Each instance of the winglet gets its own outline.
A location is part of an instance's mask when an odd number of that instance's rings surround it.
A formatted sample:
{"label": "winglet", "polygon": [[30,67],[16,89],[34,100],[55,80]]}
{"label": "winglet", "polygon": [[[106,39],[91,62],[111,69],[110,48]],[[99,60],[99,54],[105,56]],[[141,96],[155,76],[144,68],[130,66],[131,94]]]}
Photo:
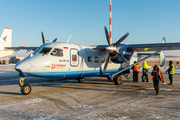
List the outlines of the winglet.
{"label": "winglet", "polygon": [[163,36],[162,43],[166,43],[166,38],[164,37]]}

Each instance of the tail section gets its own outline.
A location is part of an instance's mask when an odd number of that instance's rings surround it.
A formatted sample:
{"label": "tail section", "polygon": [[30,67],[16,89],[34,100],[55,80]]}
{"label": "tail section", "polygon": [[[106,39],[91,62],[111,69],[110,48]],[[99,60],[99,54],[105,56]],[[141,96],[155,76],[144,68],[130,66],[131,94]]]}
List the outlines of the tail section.
{"label": "tail section", "polygon": [[5,27],[0,37],[0,50],[3,50],[5,46],[6,47],[11,47],[12,35],[12,29],[6,27],[6,29]]}
{"label": "tail section", "polygon": [[4,48],[7,47],[11,47],[12,43],[12,29],[6,27],[6,29],[5,27],[0,37],[0,57],[11,55],[14,53],[11,51],[5,51]]}

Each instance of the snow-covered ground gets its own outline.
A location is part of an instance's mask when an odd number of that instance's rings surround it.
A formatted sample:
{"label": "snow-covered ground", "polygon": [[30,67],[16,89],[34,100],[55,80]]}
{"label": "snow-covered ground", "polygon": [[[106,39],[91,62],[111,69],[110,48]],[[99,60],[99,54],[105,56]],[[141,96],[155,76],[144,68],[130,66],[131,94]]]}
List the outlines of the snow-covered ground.
{"label": "snow-covered ground", "polygon": [[[73,79],[63,80],[29,77],[25,82],[29,83],[32,87],[32,94],[25,96],[21,95],[20,90],[18,83],[19,79],[18,72],[14,71],[13,68],[11,68],[4,70],[0,70],[0,120],[14,120],[19,119],[30,120],[65,119],[69,120],[73,119],[80,120],[92,120],[90,119],[99,120],[142,120],[167,119],[178,120],[180,117],[180,85],[179,74],[174,75],[174,81],[172,86],[160,84],[160,95],[156,97],[152,82],[145,82],[133,83],[132,80],[128,81],[123,76],[124,84],[120,86],[116,86],[113,82],[109,81],[105,78],[86,78],[84,83],[77,83],[77,80]],[[167,74],[162,74],[167,84],[169,82]],[[165,72],[166,67],[162,67],[162,72]],[[179,68],[176,68],[176,73],[180,73]],[[152,67],[150,67],[149,72],[152,72]]]}

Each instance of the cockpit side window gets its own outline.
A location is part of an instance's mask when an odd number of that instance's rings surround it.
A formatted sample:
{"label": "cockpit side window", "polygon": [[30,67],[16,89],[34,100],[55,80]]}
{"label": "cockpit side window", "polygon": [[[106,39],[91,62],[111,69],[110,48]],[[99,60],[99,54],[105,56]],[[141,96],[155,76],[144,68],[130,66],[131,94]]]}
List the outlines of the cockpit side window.
{"label": "cockpit side window", "polygon": [[39,54],[48,54],[52,48],[47,47],[43,47],[40,51]]}
{"label": "cockpit side window", "polygon": [[61,49],[55,48],[51,53],[52,56],[62,57],[63,55],[63,50]]}
{"label": "cockpit side window", "polygon": [[40,49],[42,47],[38,47],[33,53],[33,55],[37,54],[37,53]]}

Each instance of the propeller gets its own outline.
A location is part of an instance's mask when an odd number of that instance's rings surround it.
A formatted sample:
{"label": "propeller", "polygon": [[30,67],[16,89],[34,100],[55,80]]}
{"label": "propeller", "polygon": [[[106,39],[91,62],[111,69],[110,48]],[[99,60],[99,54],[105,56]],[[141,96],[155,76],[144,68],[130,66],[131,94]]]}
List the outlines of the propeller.
{"label": "propeller", "polygon": [[[41,33],[42,37],[42,43],[45,44],[45,41],[44,35],[42,31]],[[57,38],[56,38],[51,42],[56,42],[57,40]],[[45,40],[47,41],[48,41],[50,40]]]}
{"label": "propeller", "polygon": [[122,57],[122,55],[118,53],[118,49],[115,47],[118,45],[130,34],[128,33],[127,33],[119,39],[118,39],[116,43],[112,45],[110,41],[110,38],[106,27],[104,27],[106,38],[109,45],[110,46],[106,47],[106,51],[109,53],[107,59],[106,59],[103,71],[104,73],[106,71],[109,61],[110,57],[115,56],[116,56],[122,60],[122,61],[126,63],[127,62],[126,57],[125,59],[123,55]]}
{"label": "propeller", "polygon": [[116,46],[122,42],[129,34],[130,33],[127,33],[119,39],[113,46]]}
{"label": "propeller", "polygon": [[110,38],[106,27],[106,26],[104,28],[107,41],[110,46],[111,44]]}
{"label": "propeller", "polygon": [[57,40],[57,38],[56,38],[51,42],[56,42]]}
{"label": "propeller", "polygon": [[42,43],[45,44],[45,40],[43,32],[41,32],[42,36]]}

